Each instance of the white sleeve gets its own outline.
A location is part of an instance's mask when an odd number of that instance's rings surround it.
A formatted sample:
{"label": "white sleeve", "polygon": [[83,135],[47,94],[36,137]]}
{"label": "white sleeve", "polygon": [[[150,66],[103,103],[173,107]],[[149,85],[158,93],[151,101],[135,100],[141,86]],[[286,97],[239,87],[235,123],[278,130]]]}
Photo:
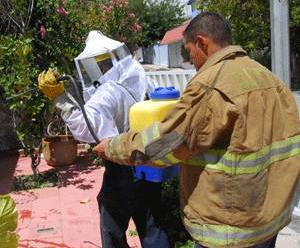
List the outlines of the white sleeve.
{"label": "white sleeve", "polygon": [[[119,134],[118,129],[115,122],[114,117],[117,113],[117,104],[111,90],[106,87],[99,87],[96,91],[86,103],[84,106],[87,116],[94,131],[99,140],[106,138],[115,136]],[[66,123],[73,135],[75,139],[83,142],[92,143],[96,142],[90,132],[88,128],[84,118],[82,112],[79,108],[72,108],[72,110],[68,112],[68,114],[63,116]]]}
{"label": "white sleeve", "polygon": [[96,89],[93,85],[89,87],[84,89],[83,94],[84,101],[87,102],[95,92],[96,90]]}

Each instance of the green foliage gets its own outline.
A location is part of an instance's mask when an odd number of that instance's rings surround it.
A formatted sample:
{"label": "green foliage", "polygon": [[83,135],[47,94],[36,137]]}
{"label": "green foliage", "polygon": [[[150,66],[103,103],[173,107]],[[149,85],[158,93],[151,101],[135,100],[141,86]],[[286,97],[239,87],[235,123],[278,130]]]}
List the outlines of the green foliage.
{"label": "green foliage", "polygon": [[138,236],[137,230],[130,230],[129,229],[128,234],[130,237],[134,237]]}
{"label": "green foliage", "polygon": [[292,51],[299,55],[300,51],[300,1],[296,0],[291,0],[290,3],[290,10],[291,8],[290,15],[291,20],[290,23],[290,35],[291,43],[290,41]]}
{"label": "green foliage", "polygon": [[232,27],[234,43],[238,44],[248,51],[251,51],[255,49],[263,49],[266,47],[270,47],[270,18],[269,1],[253,0],[248,1],[238,0],[230,0],[226,1],[220,0],[197,0],[197,8],[202,11],[208,11],[217,12],[221,14],[227,18],[230,22]]}
{"label": "green foliage", "polygon": [[[32,34],[34,41],[34,47],[36,54],[36,63],[42,68],[47,68],[50,66],[54,66],[65,73],[72,74],[74,66],[73,65],[73,59],[81,52],[84,47],[84,41],[89,31],[85,23],[85,16],[91,5],[84,6],[84,1],[79,1],[71,0],[67,1],[49,0],[41,0],[37,2],[33,18],[36,21],[32,28]],[[92,4],[95,5],[97,1]]]}
{"label": "green foliage", "polygon": [[1,0],[0,3],[0,32],[1,34],[5,33],[14,34],[25,34],[25,33],[28,28],[30,24],[31,16],[33,8],[34,0]]}
{"label": "green foliage", "polygon": [[291,20],[290,23],[290,37],[291,43],[290,41],[291,53],[292,53],[291,58],[294,63],[292,63],[292,75],[292,85],[293,89],[299,90],[300,88],[300,1],[296,0],[291,0],[290,3],[291,12],[290,15]]}
{"label": "green foliage", "polygon": [[150,1],[146,0],[132,1],[133,5],[129,5],[127,0],[31,0],[2,0],[0,4],[0,69],[1,75],[0,82],[4,87],[8,98],[22,92],[28,92],[7,102],[14,112],[16,117],[18,135],[24,146],[26,155],[30,154],[32,158],[32,168],[37,167],[38,157],[34,148],[39,147],[49,116],[51,103],[37,90],[37,76],[41,71],[50,67],[54,67],[61,72],[72,74],[74,70],[73,59],[83,50],[85,38],[91,30],[99,30],[111,37],[126,43],[131,50],[135,50],[138,44],[149,44],[161,38],[165,31],[175,25],[180,24],[182,20],[181,16],[182,12],[178,4],[173,6],[170,1]]}
{"label": "green foliage", "polygon": [[12,191],[20,191],[33,189],[58,186],[59,180],[59,174],[58,170],[52,170],[36,175],[24,175],[15,177],[14,179]]}
{"label": "green foliage", "polygon": [[174,248],[194,248],[195,246],[195,242],[191,240],[188,240],[184,242],[176,242]]}
{"label": "green foliage", "polygon": [[[211,11],[220,13],[226,17],[230,22],[232,26],[234,43],[242,46],[249,54],[252,57],[267,67],[271,69],[271,46],[270,7],[269,5],[270,1],[252,0],[247,1],[241,0],[230,0],[226,1],[220,0],[197,0],[196,3],[197,8],[202,11]],[[299,67],[300,41],[300,0],[289,0],[290,18],[290,41],[291,59],[296,62],[292,68],[292,88],[299,89],[300,81]]]}
{"label": "green foliage", "polygon": [[117,40],[124,42],[132,52],[137,49],[137,43],[140,38],[141,28],[139,24],[136,16],[130,9],[127,0],[114,0],[108,1],[100,6],[100,10],[97,16],[99,16],[102,24],[101,27],[101,31],[105,34]]}
{"label": "green foliage", "polygon": [[183,13],[183,9],[177,0],[172,0],[130,0],[129,3],[130,9],[137,15],[139,23],[142,28],[140,39],[138,43],[143,46],[147,46],[153,44],[153,42],[158,41],[162,39],[166,31],[176,26],[181,24],[184,20]]}
{"label": "green foliage", "polygon": [[[14,113],[17,124],[18,135],[24,146],[26,154],[31,154],[33,151],[35,146],[37,146],[43,134],[44,118],[42,118],[49,107],[47,100],[45,100],[37,89],[35,81],[39,71],[38,67],[33,63],[34,57],[32,46],[32,39],[24,37],[8,36],[0,36],[0,71],[1,75],[0,80],[0,84],[4,87],[7,97],[28,91],[27,93],[15,98],[13,97],[8,101],[8,105]],[[34,89],[34,92],[29,90]]]}
{"label": "green foliage", "polygon": [[179,191],[179,179],[178,178],[166,181],[163,185],[162,196],[162,200],[163,208],[165,212],[161,215],[163,216],[162,222],[168,235],[171,247],[180,247],[185,248],[183,247],[189,248],[188,244],[192,242],[192,239],[188,233],[185,229],[184,225],[182,224],[180,208]]}

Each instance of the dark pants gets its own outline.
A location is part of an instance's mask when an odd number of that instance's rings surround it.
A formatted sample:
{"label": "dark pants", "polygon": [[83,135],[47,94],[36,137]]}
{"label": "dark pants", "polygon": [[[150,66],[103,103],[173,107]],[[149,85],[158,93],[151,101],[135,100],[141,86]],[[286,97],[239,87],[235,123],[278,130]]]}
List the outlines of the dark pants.
{"label": "dark pants", "polygon": [[110,164],[106,162],[106,170],[104,176],[102,188],[98,196],[98,201],[100,213],[100,223],[102,243],[102,248],[129,248],[126,239],[126,232],[130,218],[132,217],[134,221],[141,241],[142,247],[147,248],[170,248],[167,236],[160,223],[161,205],[161,184],[149,182],[142,180],[133,182],[133,172],[131,167]]}
{"label": "dark pants", "polygon": [[[268,240],[263,243],[253,246],[249,247],[250,248],[275,248],[276,241],[277,235],[272,238]],[[206,248],[206,247],[199,245],[201,244],[197,244],[196,243],[195,248]]]}

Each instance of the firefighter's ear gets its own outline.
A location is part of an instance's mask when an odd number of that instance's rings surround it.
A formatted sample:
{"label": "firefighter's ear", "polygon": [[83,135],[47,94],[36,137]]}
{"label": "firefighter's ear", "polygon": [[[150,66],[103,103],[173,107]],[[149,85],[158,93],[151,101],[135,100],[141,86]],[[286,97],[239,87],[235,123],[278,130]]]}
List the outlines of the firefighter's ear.
{"label": "firefighter's ear", "polygon": [[209,37],[202,35],[197,35],[196,40],[196,44],[195,44],[197,49],[201,49],[203,52],[207,54],[208,50],[208,46],[210,41]]}
{"label": "firefighter's ear", "polygon": [[197,35],[196,40],[196,46],[198,49],[202,48],[203,43],[204,41],[204,37],[201,35]]}

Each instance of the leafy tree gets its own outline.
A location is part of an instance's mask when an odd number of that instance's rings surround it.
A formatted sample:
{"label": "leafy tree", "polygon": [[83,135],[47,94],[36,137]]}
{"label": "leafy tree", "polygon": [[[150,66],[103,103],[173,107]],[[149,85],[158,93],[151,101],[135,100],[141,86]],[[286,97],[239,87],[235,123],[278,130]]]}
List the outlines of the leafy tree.
{"label": "leafy tree", "polygon": [[292,50],[296,52],[299,56],[300,52],[300,2],[297,0],[291,0],[290,3],[290,18],[291,16],[290,25],[290,36],[291,42],[290,42]]}
{"label": "leafy tree", "polygon": [[221,14],[230,21],[232,27],[233,35],[233,42],[239,44],[248,51],[251,51],[258,48],[263,49],[270,46],[270,22],[269,1],[251,0],[247,1],[241,0],[230,0],[226,1],[218,0],[197,0],[197,8],[202,11],[208,11],[217,12]]}
{"label": "leafy tree", "polygon": [[32,15],[35,1],[33,0],[26,1],[22,0],[1,0],[0,5],[0,33],[2,34],[6,33],[21,34],[25,34],[25,33],[28,29],[30,25]]}
{"label": "leafy tree", "polygon": [[[39,156],[35,151],[35,147],[39,147],[41,138],[42,138],[45,124],[44,114],[46,114],[49,108],[49,102],[42,97],[35,84],[35,80],[39,71],[38,67],[33,62],[34,59],[32,47],[32,40],[24,37],[17,38],[14,36],[0,36],[0,84],[4,87],[8,103],[14,114],[17,126],[17,131],[24,148],[25,154],[31,156],[32,161],[31,165],[34,172],[36,172],[36,168],[39,162]],[[20,95],[17,97],[13,97],[16,95]]]}
{"label": "leafy tree", "polygon": [[[168,1],[164,0],[160,2],[156,1],[151,2],[147,0],[131,1],[147,8],[145,13],[140,9],[128,7],[128,0],[7,0],[1,0],[0,5],[0,69],[1,75],[0,82],[4,87],[8,97],[24,92],[27,93],[11,99],[8,104],[15,113],[17,122],[17,130],[25,149],[25,153],[32,156],[32,168],[35,169],[38,162],[34,148],[38,146],[44,133],[45,126],[48,121],[50,109],[50,101],[43,97],[38,90],[30,91],[37,88],[37,76],[43,70],[49,67],[56,67],[59,71],[71,74],[74,69],[73,59],[84,49],[84,41],[89,31],[94,30],[100,30],[110,37],[123,41],[134,51],[137,44],[149,44],[162,37],[163,33],[173,25],[181,23],[179,5],[173,5]],[[153,34],[147,29],[156,30]],[[165,13],[169,15],[167,19]]]}
{"label": "leafy tree", "polygon": [[[271,38],[270,17],[270,9],[269,0],[264,1],[258,0],[251,0],[247,1],[243,0],[230,0],[226,1],[220,0],[197,0],[196,3],[197,8],[202,11],[211,11],[220,13],[226,17],[230,22],[232,26],[234,43],[239,44],[250,53],[250,55],[269,68],[271,67],[271,49],[270,42]],[[296,61],[295,64],[300,63],[299,59],[298,59],[300,51],[300,1],[296,0],[290,0],[290,40],[292,61]],[[292,88],[300,88],[300,69],[298,64],[298,68],[292,68],[292,79],[293,81]]]}
{"label": "leafy tree", "polygon": [[[80,52],[84,45],[84,38],[87,32],[83,23],[83,19],[81,17],[85,14],[82,1],[73,1],[39,0],[36,4],[33,16],[33,22],[31,31],[31,35],[33,38],[35,54],[36,54],[35,59],[36,63],[43,69],[50,67],[56,67],[60,70],[70,74],[73,70],[73,58]],[[79,13],[79,9],[83,9],[82,13]]]}
{"label": "leafy tree", "polygon": [[291,61],[292,61],[291,65],[292,73],[292,85],[293,89],[295,89],[299,90],[300,88],[300,1],[296,0],[291,0],[290,3],[290,19],[291,17],[290,26],[290,37],[291,57]]}
{"label": "leafy tree", "polygon": [[156,41],[158,41],[162,39],[166,31],[176,26],[181,24],[184,20],[183,13],[183,9],[179,2],[175,0],[132,0],[128,2],[133,13],[137,15],[139,23],[142,28],[141,35],[140,39],[138,43],[143,46],[147,46],[152,44]]}
{"label": "leafy tree", "polygon": [[[96,16],[100,16],[101,26],[101,31],[104,33],[117,40],[124,42],[133,53],[138,47],[138,42],[141,37],[141,30],[142,28],[139,23],[135,13],[130,9],[129,5],[127,0],[113,0],[105,2],[101,5],[101,12]],[[95,24],[95,21],[89,23]]]}

